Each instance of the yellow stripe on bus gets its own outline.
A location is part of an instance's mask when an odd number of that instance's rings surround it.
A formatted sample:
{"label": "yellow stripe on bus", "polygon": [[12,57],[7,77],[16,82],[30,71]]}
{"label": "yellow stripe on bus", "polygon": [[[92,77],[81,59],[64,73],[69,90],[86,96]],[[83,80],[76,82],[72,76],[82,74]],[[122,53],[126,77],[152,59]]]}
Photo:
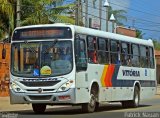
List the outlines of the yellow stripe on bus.
{"label": "yellow stripe on bus", "polygon": [[103,87],[107,86],[105,84],[105,77],[108,69],[108,65],[105,65],[103,71],[101,78],[101,83]]}

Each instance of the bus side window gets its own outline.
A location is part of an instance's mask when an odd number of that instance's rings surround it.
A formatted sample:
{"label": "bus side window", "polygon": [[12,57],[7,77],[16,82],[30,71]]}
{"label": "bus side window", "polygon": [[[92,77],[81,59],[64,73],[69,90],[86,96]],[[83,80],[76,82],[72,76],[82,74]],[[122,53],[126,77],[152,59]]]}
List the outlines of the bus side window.
{"label": "bus side window", "polygon": [[136,44],[132,44],[131,49],[132,53],[132,57],[131,62],[132,62],[132,66],[137,67],[139,67],[139,61],[140,63],[139,56],[140,56],[139,51],[139,46]]}
{"label": "bus side window", "polygon": [[154,63],[154,53],[153,48],[150,47],[149,50],[149,57],[150,63],[149,61],[150,65],[150,68],[155,68],[154,65],[155,61]]}
{"label": "bus side window", "polygon": [[121,61],[122,65],[127,66],[131,66],[130,53],[130,45],[128,43],[124,42],[122,42],[121,45]]}
{"label": "bus side window", "polygon": [[111,63],[114,64],[120,64],[120,53],[119,55],[120,46],[119,42],[114,40],[111,40],[110,43],[110,51]]}
{"label": "bus side window", "polygon": [[97,63],[97,55],[96,46],[97,44],[96,37],[87,36],[89,37],[87,38],[88,44],[88,57],[89,63]]}
{"label": "bus side window", "polygon": [[99,64],[108,64],[109,62],[109,58],[108,45],[108,40],[103,38],[98,38],[98,52],[97,50],[98,54],[98,60]]}
{"label": "bus side window", "polygon": [[147,52],[146,47],[141,45],[140,48],[140,66],[144,68],[148,67],[147,57],[147,53],[145,52]]}

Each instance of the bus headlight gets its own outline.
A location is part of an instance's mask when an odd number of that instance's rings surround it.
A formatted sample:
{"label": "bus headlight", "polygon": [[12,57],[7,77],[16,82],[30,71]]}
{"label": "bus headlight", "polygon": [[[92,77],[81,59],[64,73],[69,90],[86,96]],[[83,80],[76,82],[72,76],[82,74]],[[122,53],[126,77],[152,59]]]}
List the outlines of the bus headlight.
{"label": "bus headlight", "polygon": [[17,84],[13,82],[11,85],[11,88],[16,92],[23,93],[24,92]]}
{"label": "bus headlight", "polygon": [[61,86],[58,90],[58,92],[66,91],[70,89],[70,88],[73,83],[71,82],[67,82]]}

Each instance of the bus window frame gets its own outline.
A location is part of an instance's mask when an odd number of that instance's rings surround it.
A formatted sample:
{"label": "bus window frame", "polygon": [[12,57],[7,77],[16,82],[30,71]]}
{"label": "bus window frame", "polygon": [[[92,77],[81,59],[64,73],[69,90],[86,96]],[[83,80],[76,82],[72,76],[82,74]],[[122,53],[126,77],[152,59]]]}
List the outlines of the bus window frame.
{"label": "bus window frame", "polygon": [[[123,64],[122,59],[122,57],[121,59],[120,57],[122,66],[131,66],[132,62],[131,61],[131,54],[132,56],[131,51],[131,44],[133,44],[125,41],[121,41],[121,46],[120,44],[121,50],[120,53],[121,51],[120,55],[121,53],[121,58],[123,55],[126,55],[127,57],[126,61],[125,59],[126,63],[127,64]],[[124,44],[124,42],[127,46],[127,54],[122,52],[124,51],[122,49],[123,49],[122,44]]]}
{"label": "bus window frame", "polygon": [[[140,67],[140,54],[139,44],[133,43],[132,42],[130,46],[131,48],[131,66],[133,67]],[[138,53],[139,55],[137,55],[133,54],[133,48],[132,47],[133,45],[137,45],[138,49]],[[138,63],[139,61],[138,65],[136,65],[134,66],[133,63],[132,58],[133,60],[133,56],[137,56],[138,58]]]}
{"label": "bus window frame", "polygon": [[[75,34],[75,40],[74,44],[75,52],[74,50],[75,54],[75,58],[76,70],[77,72],[82,71],[86,71],[88,67],[88,58],[87,53],[86,40],[82,38],[81,37],[82,34]],[[80,46],[80,41],[83,41],[84,42],[84,46],[85,50],[84,48],[85,52],[84,50],[85,58],[86,64],[85,62],[86,67],[80,66],[79,67],[77,63],[78,63],[77,53],[77,49],[80,49],[80,47],[77,47],[77,40],[78,42],[78,46]]]}
{"label": "bus window frame", "polygon": [[[97,64],[98,63],[98,55],[97,55],[97,49],[98,49],[98,46],[97,46],[97,37],[96,36],[92,36],[92,35],[87,35],[87,37],[86,38],[87,40],[86,41],[87,41],[87,51],[88,53],[87,54],[88,54],[88,63]],[[93,38],[92,40],[95,40],[95,45],[93,41],[93,46],[94,46],[93,48],[95,49],[91,49],[89,48],[89,38]],[[90,54],[89,54],[89,51],[93,51],[93,55],[91,54],[91,56],[93,56],[93,57],[91,57],[91,58],[93,58],[93,59],[90,59]],[[94,60],[94,58],[96,59]],[[94,56],[95,53],[95,56]],[[94,38],[96,38],[94,39]],[[92,60],[92,61],[91,61]]]}
{"label": "bus window frame", "polygon": [[[121,52],[121,41],[120,40],[110,39],[109,44],[109,50],[110,60],[110,64],[120,65],[121,64],[121,60],[120,56]],[[111,42],[114,41],[115,41],[117,46],[116,45],[117,49],[116,51],[113,51],[111,45],[112,47]],[[112,56],[111,55],[113,54],[117,54],[117,58],[115,63],[112,62]]]}
{"label": "bus window frame", "polygon": [[[149,68],[155,69],[155,59],[154,54],[155,56],[154,52],[154,48],[150,46],[149,47]],[[150,55],[150,48],[152,52],[152,58]],[[151,63],[151,58],[153,62],[153,66]]]}
{"label": "bus window frame", "polygon": [[[102,37],[99,37],[97,38],[97,52],[98,54],[97,54],[97,57],[98,57],[98,63],[101,64],[105,65],[105,64],[109,64],[110,61],[110,52],[109,52],[109,39],[108,38],[102,38]],[[106,58],[106,62],[105,63],[102,63],[99,61],[99,52],[102,52],[106,54],[105,58]],[[105,41],[105,50],[100,50],[99,46],[100,47],[100,44],[99,44],[100,43],[100,40],[104,40]],[[107,59],[107,58],[109,58]],[[108,56],[108,57],[107,57]]]}

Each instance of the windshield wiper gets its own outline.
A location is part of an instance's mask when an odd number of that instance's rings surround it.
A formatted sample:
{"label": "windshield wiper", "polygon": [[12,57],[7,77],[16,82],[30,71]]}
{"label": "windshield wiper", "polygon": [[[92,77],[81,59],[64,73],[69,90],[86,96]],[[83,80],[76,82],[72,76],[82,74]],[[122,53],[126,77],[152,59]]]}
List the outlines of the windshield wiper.
{"label": "windshield wiper", "polygon": [[25,45],[26,43],[29,49],[32,53],[36,54],[36,50],[35,50],[31,47],[30,46],[28,42],[29,41],[24,41]]}
{"label": "windshield wiper", "polygon": [[43,51],[43,53],[47,53],[49,49],[55,46],[58,41],[58,39],[55,39],[52,44],[52,45],[47,48]]}

